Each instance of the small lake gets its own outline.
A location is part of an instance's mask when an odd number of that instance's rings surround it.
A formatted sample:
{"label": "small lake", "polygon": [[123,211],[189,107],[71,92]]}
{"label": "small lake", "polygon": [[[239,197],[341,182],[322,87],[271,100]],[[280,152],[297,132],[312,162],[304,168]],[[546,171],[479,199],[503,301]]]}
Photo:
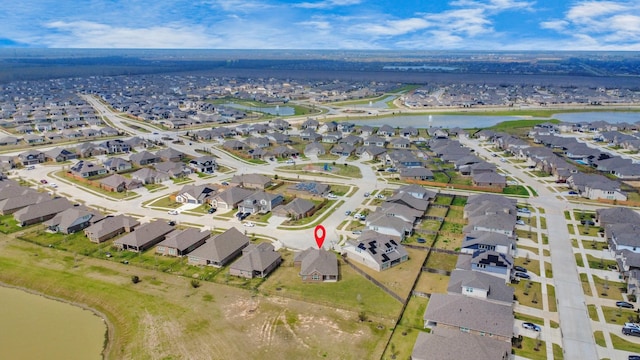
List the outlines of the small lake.
{"label": "small lake", "polygon": [[106,330],[106,325],[103,320],[92,312],[79,307],[13,288],[0,287],[0,359],[33,359],[66,360],[103,359],[101,354],[104,345]]}
{"label": "small lake", "polygon": [[[516,116],[467,115],[402,115],[398,116],[378,118],[372,117],[365,120],[361,119],[348,121],[358,125],[364,125],[379,126],[387,124],[393,127],[401,127],[412,126],[418,128],[438,127],[449,128],[457,127],[464,128],[483,128],[492,126],[504,121],[517,120],[530,120],[539,118]],[[563,113],[555,114],[551,117],[566,122],[582,122],[605,121],[612,123],[628,122],[632,123],[640,121],[640,112],[583,112],[579,113]]]}
{"label": "small lake", "polygon": [[266,113],[271,115],[280,116],[290,116],[295,114],[295,108],[288,106],[278,106],[280,105],[272,106],[263,106],[259,107],[255,106],[248,106],[239,104],[231,103],[226,103],[221,105],[223,106],[230,107],[235,109]]}

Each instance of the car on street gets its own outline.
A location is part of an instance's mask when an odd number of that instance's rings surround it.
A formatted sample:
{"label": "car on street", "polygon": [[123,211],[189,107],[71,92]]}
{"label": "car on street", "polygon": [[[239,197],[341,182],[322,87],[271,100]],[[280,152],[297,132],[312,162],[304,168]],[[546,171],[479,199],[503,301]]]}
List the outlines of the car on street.
{"label": "car on street", "polygon": [[523,328],[536,331],[539,332],[541,331],[541,327],[533,323],[529,322],[525,322],[522,324]]}
{"label": "car on street", "polygon": [[57,188],[58,187],[56,183],[49,183],[49,186],[53,188]]}
{"label": "car on street", "polygon": [[176,210],[169,210],[168,213],[170,215],[178,215],[178,211]]}
{"label": "car on street", "polygon": [[640,355],[629,355],[628,358],[628,360],[640,360]]}
{"label": "car on street", "polygon": [[352,231],[352,234],[355,235],[361,235],[362,233],[362,231],[360,230],[356,230]]}
{"label": "car on street", "polygon": [[628,302],[624,301],[617,301],[616,304],[617,307],[625,308],[634,309],[634,305]]}
{"label": "car on street", "polygon": [[230,185],[229,184],[227,181],[223,181],[222,183],[221,181],[221,185],[226,186]]}
{"label": "car on street", "polygon": [[505,161],[506,163],[506,159],[502,158],[499,160],[504,163]]}
{"label": "car on street", "polygon": [[386,172],[397,172],[397,168],[390,167],[390,168],[385,169]]}
{"label": "car on street", "polygon": [[255,223],[251,222],[247,222],[243,223],[243,226],[248,227],[254,227],[255,225]]}
{"label": "car on street", "polygon": [[348,216],[352,213],[350,212],[352,211],[348,210],[346,212],[345,210],[345,215]]}
{"label": "car on street", "polygon": [[529,275],[526,273],[520,272],[516,272],[514,276],[517,278],[524,279],[530,279],[530,275]]}
{"label": "car on street", "polygon": [[577,195],[579,194],[575,191],[570,191],[569,190],[568,195]]}
{"label": "car on street", "polygon": [[173,221],[168,221],[168,225],[173,226],[177,225],[176,224],[176,222],[172,220]]}
{"label": "car on street", "polygon": [[365,198],[370,196],[370,193],[369,192],[365,192],[364,196]]}
{"label": "car on street", "polygon": [[521,266],[514,266],[514,270],[519,272],[526,273],[528,272],[527,269]]}
{"label": "car on street", "polygon": [[631,336],[636,336],[640,337],[640,329],[636,328],[624,327],[622,328],[622,332],[624,335]]}
{"label": "car on street", "polygon": [[211,214],[215,213],[217,210],[217,209],[212,207],[208,209],[208,213]]}
{"label": "car on street", "polygon": [[525,222],[522,220],[516,220],[516,225],[525,225]]}
{"label": "car on street", "polygon": [[42,184],[46,184],[49,182],[45,179],[41,179],[40,182]]}
{"label": "car on street", "polygon": [[530,214],[531,211],[527,208],[519,208],[518,207],[517,212],[525,214]]}
{"label": "car on street", "polygon": [[286,162],[286,164],[293,164],[296,162],[292,159],[288,159]]}
{"label": "car on street", "polygon": [[35,168],[35,166],[33,165],[29,166],[28,165],[27,170],[34,170]]}
{"label": "car on street", "polygon": [[624,324],[624,328],[625,327],[637,328],[640,329],[640,324],[629,322],[628,322]]}

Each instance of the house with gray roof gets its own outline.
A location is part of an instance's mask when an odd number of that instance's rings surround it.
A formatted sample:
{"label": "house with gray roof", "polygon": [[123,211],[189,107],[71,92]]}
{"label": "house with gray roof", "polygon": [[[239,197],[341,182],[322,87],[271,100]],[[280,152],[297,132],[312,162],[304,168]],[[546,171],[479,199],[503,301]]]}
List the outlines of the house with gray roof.
{"label": "house with gray roof", "polygon": [[626,207],[613,207],[611,208],[602,208],[596,210],[596,220],[602,227],[606,227],[606,225],[620,223],[631,223],[640,224],[640,214],[633,209]]}
{"label": "house with gray roof", "polygon": [[126,250],[136,252],[142,252],[150,248],[165,239],[166,234],[167,234],[175,229],[164,221],[158,220],[145,224],[135,229],[135,231],[128,233],[113,242],[114,246],[121,250]]}
{"label": "house with gray roof", "polygon": [[240,175],[234,175],[229,183],[233,186],[237,186],[249,189],[259,189],[263,190],[269,187],[273,184],[272,179],[264,175],[258,174],[242,174]]}
{"label": "house with gray roof", "polygon": [[50,199],[52,198],[45,193],[41,193],[34,189],[20,186],[15,186],[11,185],[3,188],[0,192],[0,214],[5,215],[13,213],[28,206]]}
{"label": "house with gray roof", "polygon": [[440,294],[434,293],[431,297],[423,318],[425,327],[437,331],[444,328],[475,335],[490,337],[510,344],[513,333],[513,326],[514,322],[513,307],[468,296],[453,294]]}
{"label": "house with gray roof", "polygon": [[303,251],[299,252],[294,255],[294,266],[300,269],[299,274],[303,282],[334,282],[338,281],[338,261],[336,255],[329,251],[322,249],[315,249],[311,247]]}
{"label": "house with gray roof", "polygon": [[15,219],[18,223],[19,226],[25,226],[46,221],[52,218],[57,214],[73,206],[66,198],[55,198],[53,199],[44,200],[25,207],[13,213]]}
{"label": "house with gray roof", "polygon": [[236,208],[242,201],[254,193],[252,190],[245,189],[237,187],[230,187],[225,190],[218,193],[211,198],[210,203],[213,207],[222,210],[230,210]]}
{"label": "house with gray roof", "polygon": [[311,215],[315,207],[314,203],[308,200],[301,198],[296,198],[286,204],[276,206],[272,211],[274,215],[283,217],[287,217],[294,220],[300,219]]}
{"label": "house with gray roof", "polygon": [[159,183],[170,180],[169,174],[157,171],[153,169],[147,168],[142,168],[132,173],[131,174],[131,178],[141,182],[143,184],[152,184]]}
{"label": "house with gray roof", "polygon": [[241,254],[242,250],[250,244],[250,239],[233,226],[231,228],[222,233],[208,239],[200,246],[188,254],[188,264],[195,265],[221,267],[226,265],[232,260]]}
{"label": "house with gray roof", "polygon": [[419,180],[426,181],[434,179],[434,175],[432,171],[426,168],[422,167],[414,167],[408,168],[400,167],[399,170],[400,180]]}
{"label": "house with gray roof", "polygon": [[217,168],[217,163],[215,159],[211,156],[201,156],[193,159],[189,162],[188,166],[196,172],[213,173]]}
{"label": "house with gray roof", "polygon": [[460,294],[506,305],[512,305],[514,300],[514,288],[506,284],[503,279],[482,272],[469,270],[455,269],[451,274],[447,289],[448,294]]}
{"label": "house with gray roof", "polygon": [[95,223],[84,229],[85,236],[92,242],[99,243],[106,241],[116,236],[124,233],[133,231],[135,227],[140,225],[139,221],[132,217],[124,215],[119,215],[115,216],[109,216]]}
{"label": "house with gray roof", "polygon": [[57,147],[53,149],[44,152],[45,160],[49,161],[62,162],[71,160],[77,158],[78,156],[76,153],[67,149]]}
{"label": "house with gray roof", "polygon": [[386,199],[386,202],[393,203],[397,203],[405,205],[420,211],[425,212],[429,205],[429,200],[417,198],[407,193],[402,192],[398,192]]}
{"label": "house with gray roof", "polygon": [[107,174],[108,173],[108,169],[101,165],[99,165],[89,161],[80,160],[75,164],[70,167],[70,170],[73,175],[83,178],[87,178],[95,176]]}
{"label": "house with gray roof", "polygon": [[179,162],[183,160],[186,156],[185,154],[173,148],[170,147],[165,149],[159,150],[156,152],[156,156],[160,157],[161,161],[166,162]]}
{"label": "house with gray roof", "polygon": [[505,341],[489,337],[472,334],[458,330],[445,328],[435,328],[431,333],[419,332],[411,356],[411,360],[439,360],[462,359],[487,360],[507,360],[511,359],[511,344]]}
{"label": "house with gray roof", "polygon": [[507,236],[514,236],[515,232],[515,228],[516,216],[511,214],[491,214],[487,215],[473,216],[468,218],[468,224],[463,229],[464,233],[469,233],[473,231],[488,231],[506,235]]}
{"label": "house with gray roof", "polygon": [[181,162],[165,161],[157,163],[153,165],[156,171],[167,174],[171,178],[178,178],[187,176],[192,173],[192,170],[185,164]]}
{"label": "house with gray roof", "polygon": [[118,172],[128,170],[132,168],[132,166],[131,162],[121,158],[117,157],[110,157],[103,162],[103,166],[112,172]]}
{"label": "house with gray roof", "polygon": [[45,161],[45,155],[44,153],[37,150],[28,150],[18,155],[18,161],[24,166],[33,165],[37,164],[42,163]]}
{"label": "house with gray roof", "polygon": [[360,157],[361,159],[366,160],[381,160],[385,158],[387,153],[385,148],[373,145],[363,146],[356,149],[356,155]]}
{"label": "house with gray roof", "polygon": [[138,188],[142,186],[142,182],[138,180],[130,178],[125,178],[124,176],[117,174],[112,175],[98,180],[102,188],[108,191],[121,192],[126,190],[130,190]]}
{"label": "house with gray roof", "polygon": [[389,216],[396,217],[408,223],[413,224],[424,215],[424,212],[412,208],[406,205],[400,203],[384,202],[369,216],[375,216],[376,213],[385,214],[383,215]]}
{"label": "house with gray roof", "polygon": [[394,191],[394,195],[399,194],[406,193],[418,199],[429,200],[436,198],[436,193],[423,187],[419,185],[413,184],[408,185],[404,185]]}
{"label": "house with gray roof", "polygon": [[382,234],[366,229],[356,241],[352,240],[348,240],[343,249],[349,261],[354,261],[373,269],[377,271],[385,270],[408,260],[408,254],[404,248],[400,243],[401,239],[398,237]]}
{"label": "house with gray roof", "polygon": [[516,243],[514,238],[506,235],[494,232],[482,231],[472,231],[465,234],[462,243],[460,252],[472,254],[478,250],[490,250],[514,256],[516,251]]}
{"label": "house with gray roof", "polygon": [[410,236],[413,232],[413,223],[407,222],[400,217],[390,216],[384,213],[376,211],[368,216],[366,223],[367,229],[383,234],[400,237],[403,241],[408,236]]}
{"label": "house with gray roof", "polygon": [[314,156],[325,155],[326,151],[326,150],[322,144],[317,142],[313,142],[306,145],[304,151],[304,155],[308,157],[310,156]]}
{"label": "house with gray roof", "polygon": [[466,254],[459,254],[456,265],[456,269],[475,271],[482,272],[499,278],[506,282],[508,282],[511,278],[511,271],[513,267],[513,257],[508,254],[504,254],[489,250],[477,250],[469,256]]}
{"label": "house with gray roof", "polygon": [[63,211],[57,214],[52,218],[44,223],[48,230],[54,232],[65,234],[71,234],[80,231],[97,222],[105,218],[103,215],[96,211],[83,206],[74,206]]}
{"label": "house with gray roof", "polygon": [[243,212],[247,212],[251,214],[262,213],[267,213],[273,210],[276,206],[280,204],[284,201],[284,197],[280,194],[269,193],[262,191],[256,191],[246,198],[240,203],[238,205],[238,209]]}
{"label": "house with gray roof", "polygon": [[206,240],[210,238],[211,234],[209,231],[201,231],[195,228],[190,228],[183,230],[175,230],[169,233],[156,247],[156,253],[165,256],[184,256],[205,243]]}
{"label": "house with gray roof", "polygon": [[161,161],[161,158],[157,155],[147,151],[142,151],[137,153],[131,154],[129,160],[134,164],[138,166],[143,166],[153,164]]}
{"label": "house with gray roof", "polygon": [[273,245],[266,243],[261,243],[257,245],[253,244],[249,245],[242,250],[243,255],[229,267],[229,271],[230,275],[251,279],[256,277],[261,278],[265,277],[279,266],[282,261],[280,254],[274,249]]}
{"label": "house with gray roof", "polygon": [[187,184],[177,193],[176,198],[176,202],[180,203],[195,204],[202,204],[208,201],[208,199],[217,193],[218,186],[210,184],[203,184],[199,185]]}

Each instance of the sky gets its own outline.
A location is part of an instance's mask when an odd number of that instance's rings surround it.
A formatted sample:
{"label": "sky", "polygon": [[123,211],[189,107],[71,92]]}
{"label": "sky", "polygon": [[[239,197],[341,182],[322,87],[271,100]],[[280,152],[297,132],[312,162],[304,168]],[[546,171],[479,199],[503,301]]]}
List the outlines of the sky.
{"label": "sky", "polygon": [[293,49],[394,50],[604,50],[640,51],[640,0],[617,0],[605,1],[583,0],[192,0],[23,0],[0,2],[0,48],[86,48]]}

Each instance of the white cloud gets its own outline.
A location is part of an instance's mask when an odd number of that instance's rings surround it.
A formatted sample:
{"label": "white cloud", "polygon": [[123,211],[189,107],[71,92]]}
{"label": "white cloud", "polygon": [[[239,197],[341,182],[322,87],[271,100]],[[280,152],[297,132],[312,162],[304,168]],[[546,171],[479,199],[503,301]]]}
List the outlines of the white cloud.
{"label": "white cloud", "polygon": [[456,0],[450,2],[450,6],[488,10],[495,12],[497,12],[515,9],[531,9],[535,3],[534,1],[508,0],[491,0],[487,1],[471,0]]}
{"label": "white cloud", "polygon": [[487,17],[485,12],[481,9],[460,9],[458,10],[452,10],[437,14],[429,14],[426,18],[429,20],[434,22],[440,30],[473,37],[480,34],[492,32],[492,23]]}
{"label": "white cloud", "polygon": [[204,34],[203,29],[197,27],[178,25],[179,24],[144,28],[113,27],[109,25],[85,21],[70,22],[56,21],[45,25],[55,32],[42,36],[39,42],[46,46],[64,48],[72,47],[83,48],[200,48],[213,47],[220,44],[213,38]]}
{"label": "white cloud", "polygon": [[430,23],[424,19],[418,18],[410,18],[408,19],[383,21],[379,24],[371,23],[373,24],[361,24],[354,27],[359,32],[363,34],[371,34],[377,36],[395,36],[402,35],[423,29],[429,27]]}
{"label": "white cloud", "polygon": [[330,22],[326,21],[305,21],[295,23],[301,26],[310,27],[319,30],[330,30],[332,27]]}
{"label": "white cloud", "polygon": [[361,4],[362,0],[323,0],[325,1],[313,2],[304,2],[292,5],[295,7],[310,9],[327,9],[342,6],[348,6]]}
{"label": "white cloud", "polygon": [[564,20],[550,20],[552,21],[548,21],[542,22],[540,24],[541,28],[546,29],[555,30],[561,32],[559,31],[564,31],[569,24],[570,23]]}

